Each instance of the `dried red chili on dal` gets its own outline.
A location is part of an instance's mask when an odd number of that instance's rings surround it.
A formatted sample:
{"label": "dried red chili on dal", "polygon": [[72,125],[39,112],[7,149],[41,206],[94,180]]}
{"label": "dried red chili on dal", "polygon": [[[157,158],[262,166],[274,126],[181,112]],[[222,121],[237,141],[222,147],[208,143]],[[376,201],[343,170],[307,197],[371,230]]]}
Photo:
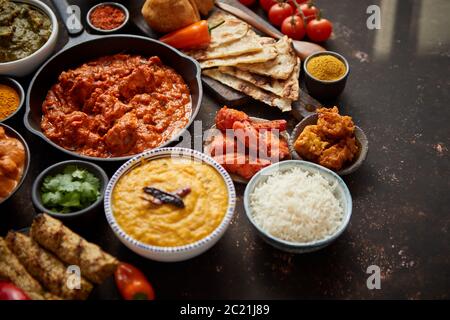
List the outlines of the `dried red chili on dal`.
{"label": "dried red chili on dal", "polygon": [[100,29],[105,30],[111,30],[117,28],[122,25],[125,20],[126,16],[122,9],[112,5],[101,5],[94,9],[90,15],[89,19],[93,26]]}

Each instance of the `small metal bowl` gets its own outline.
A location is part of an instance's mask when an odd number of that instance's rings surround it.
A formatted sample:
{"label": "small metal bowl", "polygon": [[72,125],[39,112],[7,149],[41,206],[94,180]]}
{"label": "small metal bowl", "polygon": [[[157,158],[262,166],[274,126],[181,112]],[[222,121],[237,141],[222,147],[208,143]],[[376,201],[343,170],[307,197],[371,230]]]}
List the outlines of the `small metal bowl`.
{"label": "small metal bowl", "polygon": [[[356,171],[362,165],[365,160],[367,156],[368,150],[368,139],[363,130],[359,127],[355,125],[355,136],[356,140],[359,150],[355,160],[351,164],[337,172],[336,173],[341,176],[347,175]],[[294,129],[291,135],[291,140],[289,145],[293,147],[292,148],[291,153],[294,159],[300,160],[304,160],[295,150],[294,146],[297,139],[304,130],[306,126],[312,125],[316,125],[318,120],[318,114],[314,114],[302,120]]]}
{"label": "small metal bowl", "polygon": [[[52,165],[39,174],[39,175],[34,182],[32,188],[32,200],[33,204],[39,213],[46,213],[58,219],[73,219],[93,212],[102,207],[105,191],[109,180],[108,177],[102,168],[92,163],[78,160],[69,160]],[[69,213],[64,213],[52,212],[43,205],[40,192],[43,181],[46,177],[60,173],[69,165],[73,165],[85,169],[97,177],[100,181],[100,196],[96,201],[89,206],[81,210]]]}
{"label": "small metal bowl", "polygon": [[[350,67],[348,61],[341,55],[335,52],[329,51],[325,51],[312,54],[307,57],[303,65],[303,69],[305,74],[305,82],[307,89],[310,94],[316,98],[324,101],[328,101],[332,100],[336,98],[342,93],[345,88],[347,79],[350,71]],[[330,81],[320,80],[316,78],[308,72],[307,67],[310,60],[316,57],[323,55],[330,55],[335,57],[344,63],[346,70],[345,74],[341,78],[334,80]]]}
{"label": "small metal bowl", "polygon": [[24,166],[21,179],[20,180],[16,187],[12,190],[8,196],[2,199],[0,199],[0,205],[5,202],[12,196],[16,193],[23,183],[27,175],[30,163],[30,151],[28,146],[24,138],[16,131],[10,127],[4,124],[0,123],[0,127],[4,127],[6,135],[9,137],[14,138],[20,141],[24,147],[25,151],[25,159]]}
{"label": "small metal bowl", "polygon": [[4,119],[0,119],[0,123],[4,122],[11,118],[19,112],[22,107],[24,103],[25,98],[25,94],[23,88],[18,81],[14,80],[13,78],[7,77],[0,77],[0,84],[6,85],[12,88],[18,93],[19,97],[19,105],[15,111]]}
{"label": "small metal bowl", "polygon": [[[114,33],[120,30],[126,26],[129,20],[130,15],[128,10],[126,7],[119,3],[113,2],[103,2],[101,3],[96,5],[91,8],[88,12],[86,18],[86,20],[90,28],[95,31],[99,33],[108,34]],[[106,6],[104,5],[108,5],[116,7],[123,11],[125,15],[125,19],[121,25],[113,29],[109,29],[107,30],[99,28],[93,25],[90,18],[93,11],[97,8],[101,6]]]}

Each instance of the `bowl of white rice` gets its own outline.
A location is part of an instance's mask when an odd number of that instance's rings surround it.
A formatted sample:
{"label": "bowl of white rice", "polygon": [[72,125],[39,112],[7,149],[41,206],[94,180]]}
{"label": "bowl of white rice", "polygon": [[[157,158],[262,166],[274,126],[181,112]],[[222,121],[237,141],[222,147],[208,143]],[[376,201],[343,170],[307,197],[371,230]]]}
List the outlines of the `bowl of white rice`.
{"label": "bowl of white rice", "polygon": [[352,200],[351,195],[345,183],[336,173],[323,167],[310,162],[295,160],[290,160],[277,163],[263,169],[251,179],[246,188],[244,196],[244,205],[247,217],[265,241],[277,248],[292,253],[304,253],[318,250],[327,246],[341,235],[349,223],[352,211]]}

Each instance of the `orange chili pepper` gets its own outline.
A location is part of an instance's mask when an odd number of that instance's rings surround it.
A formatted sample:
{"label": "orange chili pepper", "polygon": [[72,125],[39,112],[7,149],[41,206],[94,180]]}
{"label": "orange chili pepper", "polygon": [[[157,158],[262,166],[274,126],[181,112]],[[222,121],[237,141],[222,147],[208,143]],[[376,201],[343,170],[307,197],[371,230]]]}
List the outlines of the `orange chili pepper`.
{"label": "orange chili pepper", "polygon": [[224,23],[224,21],[210,29],[208,23],[205,19],[195,23],[181,29],[168,34],[159,40],[178,49],[185,49],[202,48],[206,47],[210,44],[211,40],[210,31]]}

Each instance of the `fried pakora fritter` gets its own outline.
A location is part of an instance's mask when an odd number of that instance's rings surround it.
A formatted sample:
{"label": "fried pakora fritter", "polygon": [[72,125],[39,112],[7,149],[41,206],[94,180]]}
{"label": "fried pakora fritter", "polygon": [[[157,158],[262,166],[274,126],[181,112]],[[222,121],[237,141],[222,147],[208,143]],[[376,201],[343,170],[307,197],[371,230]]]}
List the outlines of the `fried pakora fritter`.
{"label": "fried pakora fritter", "polygon": [[317,163],[332,170],[339,171],[347,164],[353,161],[359,150],[354,134],[355,126],[351,117],[339,115],[339,111],[337,107],[331,109],[323,108],[318,109],[318,120],[317,125],[311,125],[306,127],[294,143],[294,147],[298,154],[303,158]]}
{"label": "fried pakora fritter", "polygon": [[342,139],[353,134],[354,130],[354,124],[351,117],[347,116],[341,116],[337,107],[333,107],[332,109],[325,108],[321,108],[317,110],[318,114],[318,119],[317,126],[321,133],[329,139]]}
{"label": "fried pakora fritter", "polygon": [[324,141],[322,136],[320,135],[319,130],[317,125],[311,125],[306,127],[295,142],[294,147],[297,153],[303,158],[312,161],[316,161],[329,144],[327,141]]}

